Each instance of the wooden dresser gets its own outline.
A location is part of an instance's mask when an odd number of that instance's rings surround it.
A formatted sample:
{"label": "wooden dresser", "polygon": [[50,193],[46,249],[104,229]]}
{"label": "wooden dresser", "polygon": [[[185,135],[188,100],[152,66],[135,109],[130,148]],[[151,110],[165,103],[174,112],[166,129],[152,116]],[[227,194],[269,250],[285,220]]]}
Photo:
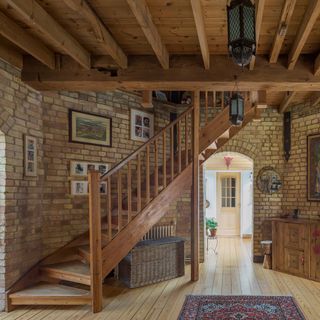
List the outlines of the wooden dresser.
{"label": "wooden dresser", "polygon": [[320,220],[288,219],[275,218],[270,220],[272,221],[272,269],[315,280],[320,282]]}

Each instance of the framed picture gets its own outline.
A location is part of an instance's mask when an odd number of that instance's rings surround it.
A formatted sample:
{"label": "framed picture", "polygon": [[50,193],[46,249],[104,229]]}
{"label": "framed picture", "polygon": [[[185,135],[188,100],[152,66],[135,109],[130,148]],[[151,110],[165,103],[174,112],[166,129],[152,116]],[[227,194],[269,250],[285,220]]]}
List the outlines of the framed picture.
{"label": "framed picture", "polygon": [[[71,194],[75,196],[84,196],[88,195],[89,191],[88,186],[89,188],[88,181],[71,181]],[[107,194],[107,186],[106,182],[102,182],[100,186],[100,194],[102,195]]]}
{"label": "framed picture", "polygon": [[88,181],[71,181],[71,194],[74,195],[88,195]]}
{"label": "framed picture", "polygon": [[98,170],[101,174],[102,175],[108,171],[109,169],[109,164],[101,163],[91,163],[79,161],[71,161],[70,166],[70,175],[73,176],[86,177],[88,174],[90,170]]}
{"label": "framed picture", "polygon": [[37,176],[37,139],[34,137],[29,136],[25,135],[24,144],[24,152],[25,150],[24,159],[24,168],[25,176],[29,176],[33,177]]}
{"label": "framed picture", "polygon": [[149,113],[134,109],[131,109],[131,139],[137,141],[145,142],[151,138],[154,134],[154,115]]}
{"label": "framed picture", "polygon": [[80,112],[73,110],[69,110],[69,138],[70,142],[82,143],[86,144],[99,145],[109,147],[111,147],[112,143],[112,119],[110,118],[92,114]]}
{"label": "framed picture", "polygon": [[307,137],[308,155],[308,176],[307,180],[308,188],[308,201],[320,201],[320,134],[316,135],[311,135]]}

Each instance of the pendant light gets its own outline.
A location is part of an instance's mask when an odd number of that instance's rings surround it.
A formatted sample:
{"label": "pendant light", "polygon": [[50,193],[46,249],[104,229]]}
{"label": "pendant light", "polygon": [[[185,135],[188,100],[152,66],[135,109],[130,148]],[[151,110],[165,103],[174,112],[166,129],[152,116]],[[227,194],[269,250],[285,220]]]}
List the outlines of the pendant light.
{"label": "pendant light", "polygon": [[234,91],[232,95],[230,100],[229,113],[229,119],[231,123],[232,124],[238,126],[242,124],[244,117],[244,100],[240,93],[238,92],[237,88],[237,78],[235,75],[235,85],[236,91]]}

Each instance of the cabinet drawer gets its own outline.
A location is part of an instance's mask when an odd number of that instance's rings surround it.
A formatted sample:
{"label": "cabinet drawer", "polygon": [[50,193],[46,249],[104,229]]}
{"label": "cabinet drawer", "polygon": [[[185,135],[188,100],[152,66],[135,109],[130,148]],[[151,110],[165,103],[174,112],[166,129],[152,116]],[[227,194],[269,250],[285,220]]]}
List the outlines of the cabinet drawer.
{"label": "cabinet drawer", "polygon": [[285,248],[284,251],[284,268],[286,272],[297,275],[301,275],[301,276],[305,275],[306,265],[306,259],[304,252],[302,251],[289,248]]}
{"label": "cabinet drawer", "polygon": [[307,239],[306,228],[304,225],[296,224],[291,224],[288,223],[284,224],[284,245],[286,248],[290,248],[298,250],[304,250],[305,248],[305,243]]}

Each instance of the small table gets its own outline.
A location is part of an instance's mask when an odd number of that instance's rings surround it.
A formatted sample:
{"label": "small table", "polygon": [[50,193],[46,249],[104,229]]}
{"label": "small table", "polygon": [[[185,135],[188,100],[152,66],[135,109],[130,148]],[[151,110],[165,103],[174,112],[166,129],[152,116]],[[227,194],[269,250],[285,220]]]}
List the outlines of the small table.
{"label": "small table", "polygon": [[213,236],[207,235],[207,253],[209,250],[209,240],[215,241],[216,242],[213,250],[215,254],[218,254],[217,250],[218,244],[218,238],[217,236]]}

